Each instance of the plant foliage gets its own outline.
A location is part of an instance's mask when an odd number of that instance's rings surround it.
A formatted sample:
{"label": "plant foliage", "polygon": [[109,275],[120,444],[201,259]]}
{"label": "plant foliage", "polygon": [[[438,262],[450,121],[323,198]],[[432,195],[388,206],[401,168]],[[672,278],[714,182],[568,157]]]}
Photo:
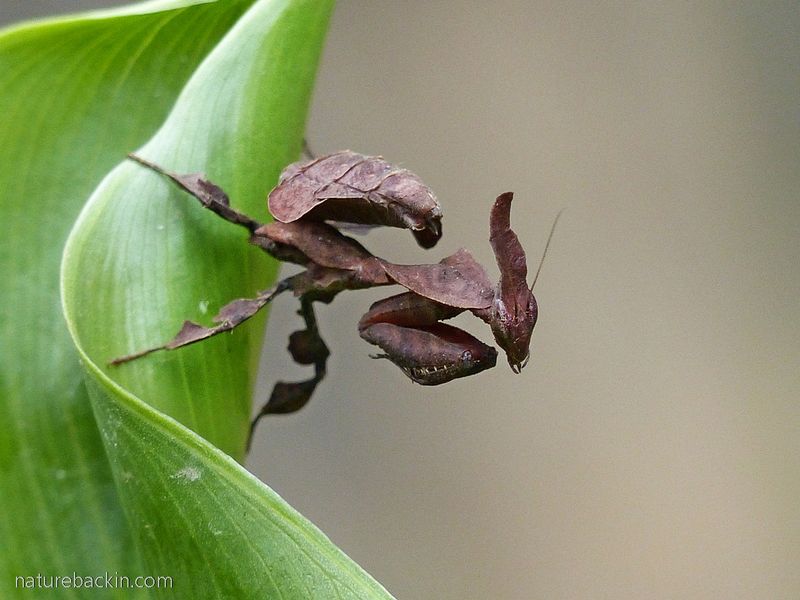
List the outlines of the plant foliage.
{"label": "plant foliage", "polygon": [[[272,282],[277,266],[245,242],[241,232],[216,220],[168,184],[123,157],[132,149],[173,169],[203,171],[226,188],[239,209],[265,217],[264,198],[282,166],[298,155],[316,66],[333,0],[220,0],[216,2],[147,2],[127,8],[23,25],[0,32],[0,194],[7,233],[0,237],[0,330],[0,414],[5,430],[0,439],[0,535],[3,541],[0,596],[15,595],[15,576],[119,573],[172,576],[175,597],[298,598],[387,598],[389,594],[287,504],[241,467],[263,321],[250,323],[232,335],[114,369],[107,366],[109,358],[167,339],[184,317],[203,319],[232,297],[249,295]],[[59,264],[64,250],[61,279],[66,328],[59,303]],[[60,597],[82,597],[78,590],[60,590]]]}

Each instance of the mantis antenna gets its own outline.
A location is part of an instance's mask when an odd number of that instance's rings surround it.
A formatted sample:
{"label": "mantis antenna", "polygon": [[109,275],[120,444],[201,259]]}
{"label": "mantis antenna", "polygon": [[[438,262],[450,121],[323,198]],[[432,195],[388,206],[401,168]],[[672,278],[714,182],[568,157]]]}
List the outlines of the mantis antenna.
{"label": "mantis antenna", "polygon": [[560,217],[564,211],[563,207],[558,213],[555,218],[548,237],[545,248],[543,253],[535,276],[532,284],[530,288],[531,292],[532,292],[541,270],[554,233],[557,224]]}

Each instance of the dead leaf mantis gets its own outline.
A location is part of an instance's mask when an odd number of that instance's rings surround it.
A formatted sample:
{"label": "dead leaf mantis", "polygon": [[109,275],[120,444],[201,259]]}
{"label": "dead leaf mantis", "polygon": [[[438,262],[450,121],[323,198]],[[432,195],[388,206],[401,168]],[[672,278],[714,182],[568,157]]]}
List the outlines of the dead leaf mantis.
{"label": "dead leaf mantis", "polygon": [[[132,153],[129,158],[168,178],[224,220],[249,230],[249,241],[280,261],[302,265],[305,270],[248,299],[237,299],[222,307],[209,328],[187,320],[174,338],[165,344],[111,360],[116,366],[158,350],[173,350],[236,328],[286,290],[298,297],[305,328],[291,334],[288,349],[295,363],[314,366],[314,377],[300,382],[277,382],[268,401],[251,424],[251,433],[264,415],[290,413],[303,407],[325,375],[329,351],[319,332],[313,306],[315,302],[329,303],[341,291],[397,284],[408,290],[374,303],[357,325],[361,338],[383,350],[373,358],[385,358],[396,364],[412,381],[424,385],[437,385],[496,366],[497,350],[464,331],[442,322],[467,310],[489,325],[512,370],[518,374],[528,361],[531,335],[539,313],[532,286],[527,285],[527,264],[524,250],[510,225],[511,191],[498,196],[490,212],[490,242],[501,275],[498,283],[493,285],[484,269],[465,248],[435,264],[399,265],[380,259],[330,222],[409,228],[423,248],[433,247],[441,236],[441,207],[431,190],[412,172],[392,166],[381,158],[345,151],[291,164],[282,172],[279,183],[269,194],[268,204],[275,221],[264,225],[232,208],[225,192],[200,174],[176,174]],[[559,217],[555,218],[540,264],[540,270]]]}

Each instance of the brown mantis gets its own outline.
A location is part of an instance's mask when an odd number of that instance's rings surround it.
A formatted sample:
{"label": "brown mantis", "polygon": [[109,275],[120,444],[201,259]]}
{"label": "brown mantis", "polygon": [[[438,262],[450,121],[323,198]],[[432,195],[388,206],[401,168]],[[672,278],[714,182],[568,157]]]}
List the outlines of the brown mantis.
{"label": "brown mantis", "polygon": [[[177,335],[166,344],[115,359],[109,364],[118,365],[158,350],[179,348],[231,330],[251,317],[281,293],[291,290],[299,299],[305,329],[291,333],[288,350],[296,363],[314,366],[314,376],[301,382],[279,382],[251,426],[251,434],[260,418],[268,414],[290,413],[303,407],[325,375],[329,350],[319,334],[313,302],[329,303],[340,291],[398,284],[408,291],[374,303],[358,323],[360,337],[383,350],[373,358],[385,358],[396,364],[414,383],[437,385],[491,368],[496,364],[497,350],[464,331],[442,322],[467,310],[488,324],[514,372],[518,374],[528,361],[531,335],[537,319],[537,302],[527,282],[527,264],[524,250],[510,226],[511,192],[498,196],[490,212],[490,241],[500,272],[500,281],[494,286],[483,268],[465,248],[435,264],[399,265],[381,259],[332,225],[330,221],[409,228],[421,246],[430,249],[441,237],[441,207],[430,189],[413,173],[390,165],[381,158],[344,151],[288,166],[267,199],[275,221],[264,225],[231,208],[227,194],[200,174],[178,175],[131,153],[130,158],[167,177],[223,219],[249,230],[249,241],[277,259],[301,265],[306,269],[249,299],[237,299],[222,307],[209,328],[186,320]],[[538,269],[543,263],[558,217],[555,219]]]}

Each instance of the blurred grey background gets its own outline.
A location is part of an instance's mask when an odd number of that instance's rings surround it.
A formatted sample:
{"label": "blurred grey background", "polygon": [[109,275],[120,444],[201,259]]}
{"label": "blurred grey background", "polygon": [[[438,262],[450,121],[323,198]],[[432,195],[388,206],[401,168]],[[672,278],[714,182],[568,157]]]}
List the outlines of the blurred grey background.
{"label": "blurred grey background", "polygon": [[[800,597],[800,47],[800,11],[796,2],[383,2],[339,0],[320,73],[307,136],[318,154],[345,148],[383,155],[414,170],[437,191],[445,210],[445,238],[433,252],[422,252],[405,231],[373,232],[363,243],[396,261],[433,262],[464,244],[496,274],[487,240],[488,207],[499,192],[515,191],[513,223],[535,266],[555,213],[566,208],[537,288],[540,312],[530,365],[517,377],[502,363],[494,370],[435,389],[414,385],[388,362],[368,359],[372,348],[358,338],[354,324],[371,303],[388,291],[353,293],[320,310],[321,327],[333,351],[328,378],[302,413],[262,423],[249,466],[401,599],[665,598],[794,599]],[[265,400],[275,379],[306,375],[285,357],[285,337],[299,324],[292,303],[283,301],[272,311],[259,402]],[[0,20],[106,4],[111,2],[3,0]],[[489,330],[465,316],[456,321],[489,342]]]}

